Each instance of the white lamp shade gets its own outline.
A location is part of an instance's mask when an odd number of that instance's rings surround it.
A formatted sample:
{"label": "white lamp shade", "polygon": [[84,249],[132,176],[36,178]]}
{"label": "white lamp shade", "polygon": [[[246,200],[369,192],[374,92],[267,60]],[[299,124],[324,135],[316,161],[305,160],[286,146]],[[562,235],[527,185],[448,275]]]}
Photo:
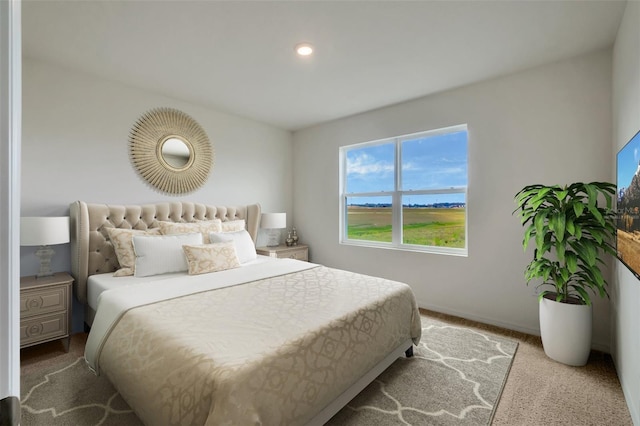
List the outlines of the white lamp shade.
{"label": "white lamp shade", "polygon": [[271,229],[286,228],[286,213],[263,213],[261,216],[261,221],[260,228]]}
{"label": "white lamp shade", "polygon": [[21,246],[37,246],[63,244],[70,242],[70,234],[69,217],[21,217],[21,223],[20,242]]}

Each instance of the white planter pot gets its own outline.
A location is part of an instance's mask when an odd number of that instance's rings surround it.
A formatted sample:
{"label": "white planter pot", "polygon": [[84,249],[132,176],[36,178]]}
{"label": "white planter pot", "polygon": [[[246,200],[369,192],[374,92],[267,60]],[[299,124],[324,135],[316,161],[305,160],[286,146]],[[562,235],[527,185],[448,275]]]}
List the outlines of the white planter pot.
{"label": "white planter pot", "polygon": [[541,336],[545,354],[552,359],[562,363],[574,366],[582,366],[587,363],[591,348],[592,326],[592,306],[561,303],[544,298],[539,303],[539,315]]}

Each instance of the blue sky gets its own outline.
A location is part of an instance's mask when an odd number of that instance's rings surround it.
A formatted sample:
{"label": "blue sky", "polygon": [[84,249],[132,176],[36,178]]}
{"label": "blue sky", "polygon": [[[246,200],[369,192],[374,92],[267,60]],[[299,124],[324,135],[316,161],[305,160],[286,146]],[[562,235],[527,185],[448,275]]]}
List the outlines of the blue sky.
{"label": "blue sky", "polygon": [[[467,186],[467,131],[452,133],[418,138],[404,141],[402,145],[402,174],[403,190],[413,190],[436,189]],[[387,144],[364,147],[347,151],[347,193],[390,191],[394,191],[394,176],[395,146],[393,142]],[[420,204],[429,204],[435,202],[464,202],[464,194],[439,194],[408,197],[403,203]],[[369,197],[349,200],[357,204],[365,202],[377,203],[384,200]]]}
{"label": "blue sky", "polygon": [[617,179],[618,187],[628,187],[635,173],[638,168],[638,164],[640,160],[640,132],[617,154]]}

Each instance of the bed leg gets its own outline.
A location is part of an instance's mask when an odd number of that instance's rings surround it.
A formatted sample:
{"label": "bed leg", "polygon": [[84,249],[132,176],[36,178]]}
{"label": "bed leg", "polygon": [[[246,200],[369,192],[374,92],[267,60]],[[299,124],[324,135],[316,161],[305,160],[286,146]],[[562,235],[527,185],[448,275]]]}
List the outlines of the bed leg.
{"label": "bed leg", "polygon": [[413,357],[414,353],[413,352],[413,346],[412,346],[405,351],[405,355],[408,359],[409,358]]}

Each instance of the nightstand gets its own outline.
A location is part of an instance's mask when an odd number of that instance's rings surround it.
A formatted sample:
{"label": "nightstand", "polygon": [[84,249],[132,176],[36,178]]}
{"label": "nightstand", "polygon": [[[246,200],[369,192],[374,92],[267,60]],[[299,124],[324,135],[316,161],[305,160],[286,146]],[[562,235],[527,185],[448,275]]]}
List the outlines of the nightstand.
{"label": "nightstand", "polygon": [[263,255],[278,258],[291,258],[304,261],[308,261],[308,246],[303,244],[299,244],[295,246],[289,246],[283,245],[272,247],[260,247],[256,248],[256,252],[261,255]]}
{"label": "nightstand", "polygon": [[69,351],[71,321],[72,315],[72,289],[73,277],[64,271],[49,277],[37,278],[33,276],[21,277],[20,282],[20,348],[26,347],[53,340],[62,339],[65,350]]}

